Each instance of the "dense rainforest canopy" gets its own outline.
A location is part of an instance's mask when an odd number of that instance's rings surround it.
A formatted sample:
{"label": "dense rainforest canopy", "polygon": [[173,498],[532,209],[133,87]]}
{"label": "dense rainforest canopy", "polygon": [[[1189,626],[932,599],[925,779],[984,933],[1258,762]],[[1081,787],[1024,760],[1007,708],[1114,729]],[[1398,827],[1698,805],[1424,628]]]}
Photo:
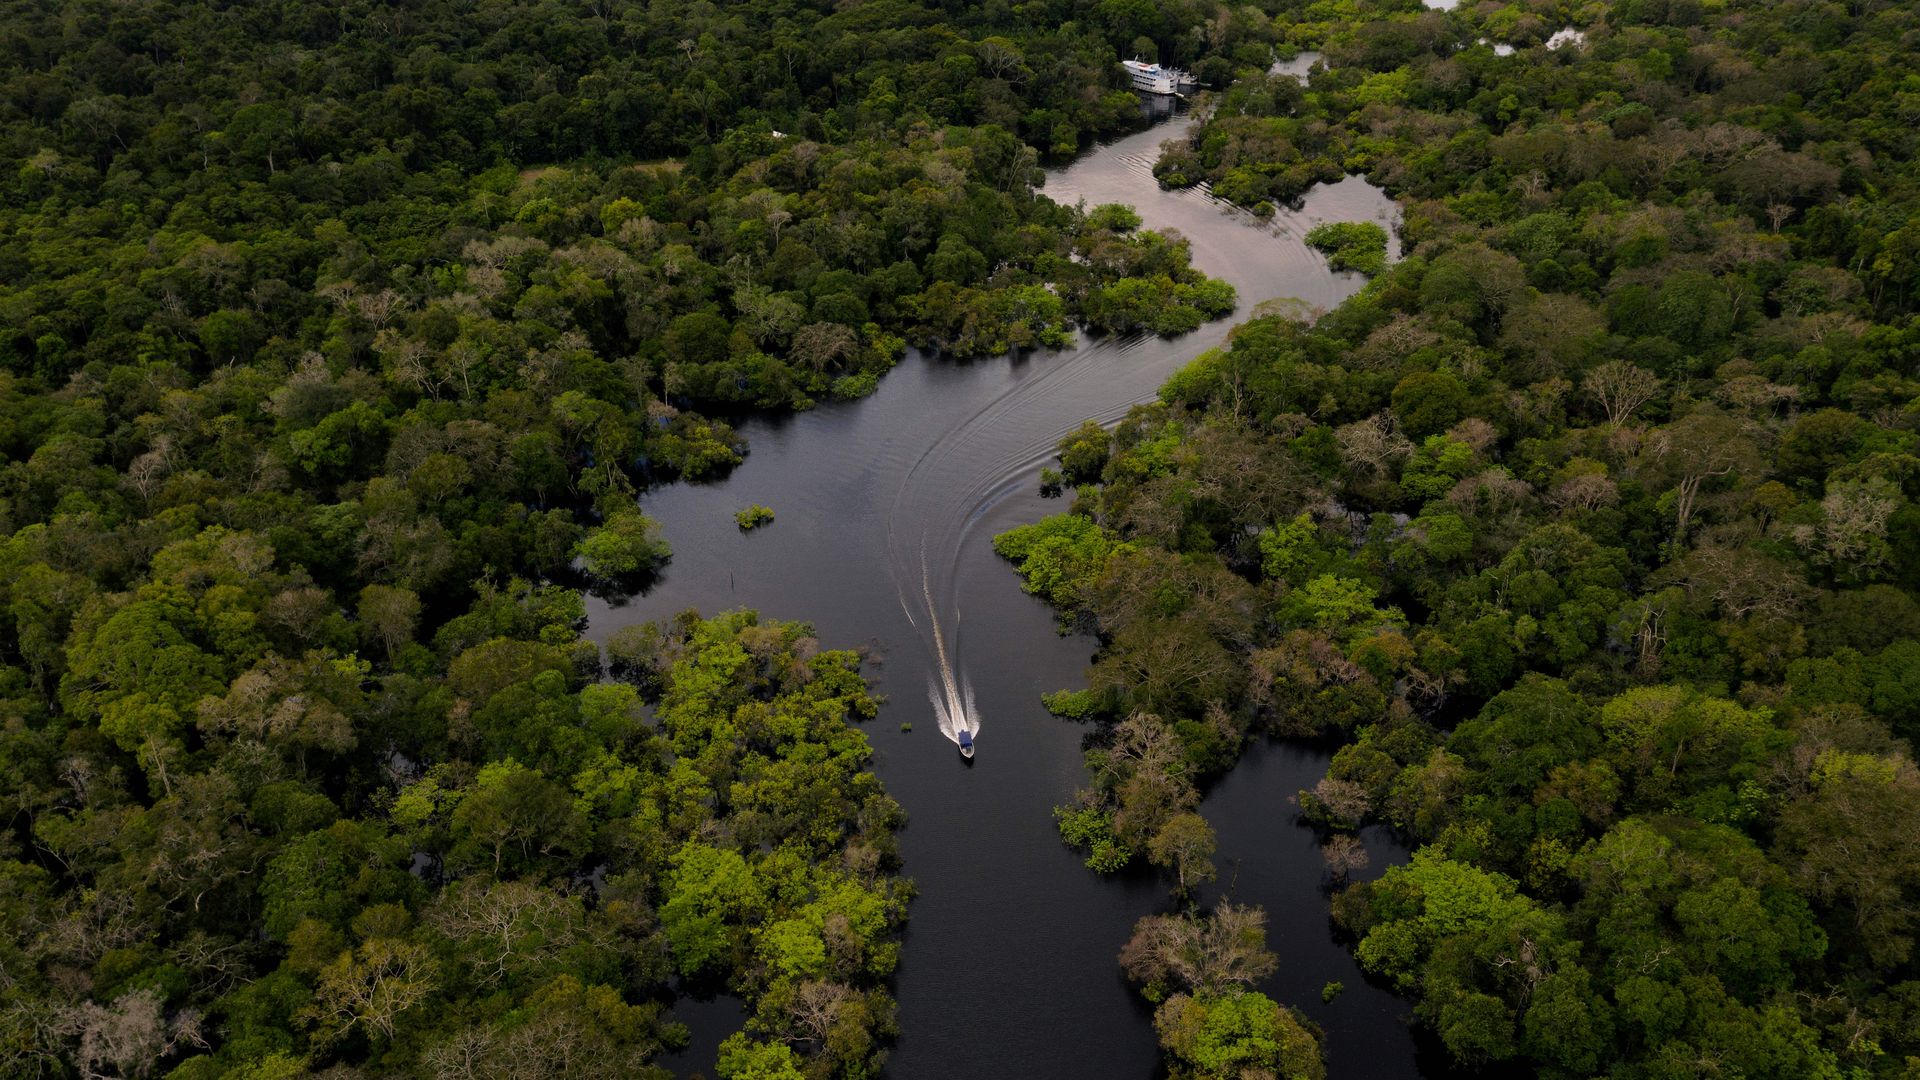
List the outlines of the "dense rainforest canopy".
{"label": "dense rainforest canopy", "polygon": [[875,709],[852,654],[821,649],[802,628],[734,614],[583,642],[584,592],[631,595],[672,555],[634,497],[647,484],[724,472],[747,451],[721,415],[866,395],[911,341],[967,356],[1065,342],[1074,332],[1184,331],[1233,308],[1233,290],[1190,269],[1182,240],[1145,231],[1125,209],[1060,207],[1034,194],[1038,162],[1142,121],[1116,60],[1124,50],[1263,56],[1278,31],[1260,11],[1066,2],[1039,9],[759,3],[185,3],[7,3],[0,19],[0,513],[0,1075],[159,1077],[652,1075],[656,1053],[686,1040],[669,1007],[680,993],[730,992],[747,1003],[747,1027],[721,1046],[722,1077],[874,1076],[895,1026],[888,986],[909,893],[891,837],[902,816],[871,775],[857,723]]}
{"label": "dense rainforest canopy", "polygon": [[[997,541],[1034,590],[1102,639],[1088,688],[1048,698],[1057,713],[1095,722],[1088,790],[1059,820],[1098,871],[1148,861],[1185,897],[1215,871],[1197,794],[1257,736],[1338,743],[1329,776],[1299,797],[1338,882],[1363,859],[1352,831],[1383,822],[1420,847],[1411,863],[1337,894],[1332,913],[1368,972],[1402,991],[1453,1060],[1575,1078],[1920,1076],[1920,454],[1919,14],[1895,0],[1534,0],[1429,11],[1410,0],[959,3],[99,3],[10,1],[0,10],[0,969],[0,1075],[59,1077],[645,1076],[687,1035],[670,1010],[678,993],[731,990],[748,1008],[717,1062],[722,1078],[873,1077],[895,1026],[888,984],[911,891],[892,840],[903,816],[865,767],[872,698],[853,655],[746,612],[630,629],[601,649],[581,640],[585,591],[630,595],[671,555],[634,497],[647,484],[725,472],[747,452],[726,417],[867,394],[910,342],[968,356],[1063,343],[1074,331],[1178,333],[1232,310],[1236,297],[1123,207],[1060,207],[1034,193],[1038,165],[1140,121],[1116,59],[1136,54],[1191,66],[1212,89],[1193,139],[1167,147],[1155,172],[1261,211],[1353,171],[1403,198],[1402,260],[1365,226],[1318,229],[1309,242],[1376,280],[1334,312],[1254,317],[1111,432],[1090,424],[1060,447],[1073,511]],[[1261,911],[1229,903],[1148,917],[1122,952],[1177,1077],[1323,1076],[1312,1027],[1254,987],[1274,966]],[[1268,65],[1300,48],[1321,54],[1305,82]]]}
{"label": "dense rainforest canopy", "polygon": [[[1366,858],[1352,831],[1383,822],[1418,847],[1410,863],[1337,893],[1332,911],[1364,969],[1412,997],[1421,1024],[1465,1071],[1504,1063],[1547,1077],[1914,1077],[1920,1069],[1920,481],[1920,168],[1915,164],[1920,18],[1911,4],[1625,0],[1572,10],[1551,4],[1287,4],[1277,18],[1286,46],[1319,53],[1307,78],[1247,67],[1188,139],[1166,145],[1156,172],[1265,212],[1318,181],[1361,170],[1402,197],[1407,254],[1352,300],[1307,322],[1272,315],[1244,323],[1111,432],[1089,425],[1062,443],[1054,482],[1074,492],[1072,512],[998,538],[1033,590],[1103,639],[1087,688],[1047,699],[1060,715],[1102,721],[1087,757],[1093,784],[1059,815],[1063,835],[1101,872],[1146,859],[1186,884],[1211,873],[1212,836],[1194,814],[1201,786],[1264,735],[1327,740],[1340,747],[1326,778],[1297,797],[1301,813],[1325,831],[1328,874],[1337,883]],[[1193,936],[1232,939],[1253,917],[1230,906],[1177,927],[1149,918],[1121,958],[1154,999],[1181,987],[1154,956],[1230,956]],[[1345,227],[1309,239],[1340,259],[1379,259],[1379,239]],[[1184,1053],[1168,1041],[1182,1075],[1238,1075]],[[1214,1000],[1234,1000],[1252,977],[1225,964]]]}

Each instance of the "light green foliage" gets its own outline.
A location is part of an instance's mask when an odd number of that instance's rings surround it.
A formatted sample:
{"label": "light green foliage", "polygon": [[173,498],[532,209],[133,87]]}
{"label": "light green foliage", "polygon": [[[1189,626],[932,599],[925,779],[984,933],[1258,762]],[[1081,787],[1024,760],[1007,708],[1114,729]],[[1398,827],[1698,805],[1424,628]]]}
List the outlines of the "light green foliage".
{"label": "light green foliage", "polygon": [[636,510],[614,514],[601,526],[590,531],[577,547],[576,552],[589,574],[602,579],[617,580],[653,570],[670,556],[670,547],[656,535],[658,524]]}
{"label": "light green foliage", "polygon": [[1410,497],[1423,502],[1436,499],[1445,494],[1459,481],[1467,476],[1474,463],[1472,448],[1462,442],[1439,435],[1428,437],[1407,464],[1401,476],[1401,483]]}
{"label": "light green foliage", "polygon": [[1055,815],[1062,837],[1068,845],[1088,851],[1086,863],[1089,868],[1101,873],[1114,873],[1132,861],[1133,852],[1114,838],[1112,813],[1094,808],[1073,809],[1057,807]]}
{"label": "light green foliage", "polygon": [[834,380],[830,388],[831,394],[837,399],[850,400],[869,396],[878,389],[878,374],[870,372],[863,372],[858,374],[843,376]]}
{"label": "light green foliage", "polygon": [[1122,333],[1144,330],[1166,335],[1190,332],[1209,320],[1231,312],[1236,302],[1235,289],[1229,284],[1214,279],[1191,284],[1162,275],[1151,278],[1125,278],[1089,293],[1086,303],[1087,320],[1093,328]]}
{"label": "light green foliage", "polygon": [[727,957],[739,926],[761,914],[765,902],[758,881],[740,854],[693,843],[676,852],[667,890],[670,900],[660,911],[663,930],[674,952],[675,962],[683,974],[694,974]]}
{"label": "light green foliage", "polygon": [[1090,483],[1098,480],[1109,458],[1111,441],[1109,433],[1097,423],[1089,421],[1060,441],[1058,448],[1062,478],[1074,484]]}
{"label": "light green foliage", "polygon": [[1449,859],[1433,848],[1422,848],[1408,865],[1390,868],[1371,889],[1381,897],[1375,904],[1389,904],[1396,915],[1376,925],[1361,941],[1356,953],[1367,970],[1390,977],[1405,987],[1417,984],[1420,963],[1441,939],[1455,935],[1484,933],[1530,913],[1532,904],[1519,895],[1514,881]]}
{"label": "light green foliage", "polygon": [[1344,636],[1386,625],[1404,624],[1404,618],[1397,610],[1376,608],[1377,589],[1363,581],[1323,573],[1307,581],[1289,598],[1288,606],[1304,622],[1326,633]]}
{"label": "light green foliage", "polygon": [[1304,239],[1307,244],[1327,254],[1331,266],[1337,270],[1352,270],[1371,275],[1383,272],[1386,266],[1388,237],[1384,228],[1373,222],[1324,222],[1309,230]]}
{"label": "light green foliage", "polygon": [[1023,579],[1026,591],[1040,596],[1059,609],[1071,610],[1085,603],[1109,556],[1125,545],[1118,545],[1094,522],[1076,514],[1055,515],[1037,523],[1012,529],[993,538],[994,551],[1015,564]]}
{"label": "light green foliage", "polygon": [[1050,713],[1066,719],[1077,720],[1091,719],[1100,707],[1096,695],[1087,690],[1061,690],[1042,695],[1042,704]]}
{"label": "light green foliage", "polygon": [[1172,1060],[1171,1075],[1194,1080],[1228,1080],[1255,1072],[1291,1080],[1319,1080],[1327,1074],[1314,1036],[1296,1016],[1259,992],[1241,991],[1210,999],[1176,995],[1160,1006],[1155,1015],[1155,1026]]}
{"label": "light green foliage", "polygon": [[1225,355],[1221,350],[1211,349],[1196,356],[1167,379],[1158,392],[1160,400],[1169,404],[1197,404],[1205,401],[1207,397],[1218,389],[1225,365]]}
{"label": "light green foliage", "polygon": [[1464,1062],[1502,1060],[1516,1053],[1517,1006],[1508,987],[1472,958],[1476,956],[1507,956],[1522,945],[1542,962],[1572,963],[1562,920],[1521,895],[1513,879],[1454,860],[1430,846],[1417,851],[1409,865],[1390,868],[1382,878],[1356,890],[1375,917],[1355,951],[1363,967],[1421,995],[1422,1015],[1433,1023],[1454,1057]]}
{"label": "light green foliage", "polygon": [[1650,810],[1681,806],[1712,821],[1740,814],[1733,795],[1740,784],[1788,741],[1766,712],[1745,709],[1733,702],[1702,695],[1682,686],[1635,688],[1607,703],[1599,712],[1599,724],[1620,774],[1630,781],[1634,804]]}
{"label": "light green foliage", "polygon": [[788,1045],[762,1042],[748,1038],[744,1033],[735,1033],[722,1043],[717,1066],[717,1075],[723,1080],[805,1080],[807,1074],[801,1068],[801,1060]]}
{"label": "light green foliage", "polygon": [[1318,527],[1307,513],[1262,531],[1259,540],[1262,574],[1271,579],[1282,580],[1294,585],[1304,585],[1310,571],[1326,559],[1327,553],[1322,544]]}
{"label": "light green foliage", "polygon": [[771,523],[774,519],[774,511],[767,507],[756,504],[735,513],[734,518],[737,526],[743,531],[750,531],[763,525]]}
{"label": "light green foliage", "polygon": [[1123,232],[1139,228],[1143,220],[1133,208],[1121,203],[1110,203],[1096,206],[1087,211],[1086,223],[1089,228]]}
{"label": "light green foliage", "polygon": [[1355,99],[1364,104],[1387,104],[1405,100],[1411,91],[1413,79],[1410,72],[1399,70],[1390,72],[1383,72],[1368,76],[1354,91]]}

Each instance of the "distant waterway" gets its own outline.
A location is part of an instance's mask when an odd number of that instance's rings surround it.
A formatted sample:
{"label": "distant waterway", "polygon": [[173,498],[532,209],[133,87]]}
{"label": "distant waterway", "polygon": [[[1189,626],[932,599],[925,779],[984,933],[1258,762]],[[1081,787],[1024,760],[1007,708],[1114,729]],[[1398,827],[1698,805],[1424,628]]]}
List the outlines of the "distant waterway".
{"label": "distant waterway", "polygon": [[[705,614],[742,606],[812,623],[827,646],[870,649],[869,674],[888,701],[867,728],[878,774],[911,817],[901,837],[906,871],[918,884],[896,984],[902,1032],[886,1073],[893,1078],[1095,1077],[1148,1080],[1160,1071],[1149,1010],[1123,982],[1115,958],[1139,916],[1168,907],[1167,884],[1144,875],[1102,880],[1059,841],[1050,811],[1083,785],[1082,727],[1051,717],[1038,704],[1043,691],[1082,686],[1095,641],[1057,633],[1053,616],[990,550],[992,535],[1065,509],[1038,495],[1038,474],[1059,438],[1088,418],[1114,422],[1265,299],[1296,298],[1310,308],[1330,308],[1365,284],[1358,275],[1334,272],[1301,239],[1320,220],[1377,220],[1391,226],[1395,209],[1385,194],[1356,178],[1310,190],[1298,208],[1262,221],[1197,189],[1163,191],[1149,172],[1161,142],[1188,134],[1191,119],[1178,117],[1092,150],[1047,176],[1044,194],[1066,204],[1130,203],[1150,228],[1176,230],[1190,241],[1195,265],[1237,287],[1240,312],[1178,339],[1083,337],[1073,349],[964,362],[911,352],[869,398],[742,424],[752,448],[745,464],[720,483],[668,485],[643,496],[643,509],[661,521],[674,558],[654,588],[620,606],[593,605],[590,634],[601,641],[618,627],[696,607]],[[1296,822],[1290,796],[1325,773],[1326,754],[1301,747],[1256,747],[1202,806],[1220,833],[1221,890],[1266,906],[1281,967],[1266,989],[1324,1025],[1333,1075],[1393,1079],[1420,1075],[1402,1001],[1365,983],[1349,954],[1332,939],[1314,836]],[[941,685],[937,648],[903,590],[924,590],[924,604],[939,615],[950,664],[980,721],[977,759],[965,764],[938,727],[927,688]],[[737,1003],[722,999],[681,1010],[695,1041],[669,1065],[711,1075],[716,1045],[741,1019]],[[732,514],[753,503],[774,509],[775,523],[743,534]],[[1405,855],[1385,835],[1370,835],[1374,872]],[[1348,987],[1331,1005],[1320,1002],[1319,988],[1333,980]]]}
{"label": "distant waterway", "polygon": [[1288,75],[1303,83],[1308,82],[1313,66],[1321,60],[1322,54],[1316,51],[1299,51],[1291,59],[1273,61],[1269,74],[1281,74]]}

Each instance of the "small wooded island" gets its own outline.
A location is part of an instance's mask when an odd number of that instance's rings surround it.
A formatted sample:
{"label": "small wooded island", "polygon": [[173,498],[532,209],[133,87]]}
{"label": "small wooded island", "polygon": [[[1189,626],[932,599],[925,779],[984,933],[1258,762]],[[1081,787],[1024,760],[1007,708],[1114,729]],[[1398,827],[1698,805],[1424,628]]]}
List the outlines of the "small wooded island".
{"label": "small wooded island", "polygon": [[[1025,823],[1072,874],[1134,905],[1096,966],[1147,1005],[1086,1018],[1179,1080],[1382,1075],[1914,1080],[1920,1069],[1920,132],[1920,10],[1894,0],[1493,0],[1432,11],[1413,0],[1056,0],[1035,4],[544,1],[115,5],[16,2],[0,26],[0,773],[0,1077],[217,1080],[715,1075],[722,1080],[871,1080],[925,1017],[1034,1023],[980,995],[911,1001],[913,903],[964,903],[913,882],[912,834],[887,755],[978,776],[1005,766],[1022,725],[1083,725],[1084,778]],[[937,493],[969,515],[1009,476],[1060,500],[991,538],[1010,595],[1086,645],[1087,679],[989,718],[991,751],[970,764],[934,738],[869,741],[863,721],[929,718],[919,685],[888,683],[883,632],[821,635],[784,608],[660,612],[590,637],[590,612],[644,603],[675,576],[673,520],[642,503],[672,485],[746,475],[769,415],[886,409],[903,361],[986,378],[1098,342],[1117,373],[1132,343],[1226,327],[1162,385],[983,454],[984,482]],[[1266,741],[1332,754],[1289,811],[1316,834],[1314,917],[1296,925],[1240,897],[1203,799]],[[1239,243],[1200,242],[1112,200],[1052,200],[1043,173],[1178,107],[1178,134],[1135,163],[1140,184],[1230,215]],[[1335,306],[1239,291],[1222,266],[1283,251],[1359,291]],[[754,557],[806,530],[807,490],[750,498],[706,518]],[[1391,992],[1429,1053],[1327,1049],[1344,1011]],[[922,551],[892,581],[952,634],[997,634]],[[1354,176],[1392,193],[1396,220],[1311,219],[1313,195]],[[975,413],[913,417],[926,446],[952,446],[1040,393],[1019,383]],[[1353,969],[1280,993],[1290,947],[1311,938]],[[1191,74],[1143,102],[1123,59]],[[975,691],[963,667],[944,693],[971,746]],[[1033,1075],[953,1051],[952,1075]],[[814,470],[846,487],[867,463],[837,453]],[[1035,924],[1099,919],[1030,896]]]}

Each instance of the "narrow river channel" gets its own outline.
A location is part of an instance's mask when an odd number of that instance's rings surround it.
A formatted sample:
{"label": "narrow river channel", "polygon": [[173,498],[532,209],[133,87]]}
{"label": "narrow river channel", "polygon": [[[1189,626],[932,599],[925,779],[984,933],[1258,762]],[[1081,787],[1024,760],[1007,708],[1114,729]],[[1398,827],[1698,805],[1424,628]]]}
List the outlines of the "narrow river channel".
{"label": "narrow river channel", "polygon": [[[1191,242],[1194,264],[1238,288],[1240,312],[1181,338],[1082,339],[1073,349],[966,363],[911,353],[870,398],[742,425],[752,449],[746,463],[720,484],[666,486],[643,496],[643,508],[662,523],[675,555],[659,583],[624,605],[593,607],[591,636],[693,607],[707,613],[743,606],[813,624],[825,645],[871,649],[868,673],[889,701],[868,728],[878,774],[910,816],[901,838],[907,873],[918,883],[897,984],[902,1033],[886,1073],[897,1080],[1030,1077],[1151,1078],[1160,1070],[1148,1009],[1123,984],[1115,958],[1137,917],[1167,905],[1166,884],[1143,877],[1103,881],[1059,842],[1050,811],[1083,783],[1080,726],[1052,718],[1038,705],[1041,692],[1082,685],[1094,640],[1058,634],[1053,617],[990,551],[993,534],[1065,508],[1038,495],[1037,475],[1059,437],[1088,418],[1115,421],[1191,357],[1222,342],[1230,326],[1264,299],[1291,298],[1330,308],[1365,282],[1333,271],[1300,238],[1319,220],[1392,220],[1392,201],[1357,178],[1313,190],[1299,209],[1263,222],[1197,191],[1162,191],[1149,173],[1160,142],[1181,135],[1191,121],[1180,117],[1091,151],[1047,177],[1044,193],[1062,203],[1130,203],[1150,228],[1177,230]],[[1313,834],[1295,824],[1289,797],[1325,772],[1321,751],[1256,746],[1201,808],[1219,831],[1220,891],[1266,907],[1281,968],[1265,989],[1324,1025],[1332,1076],[1411,1077],[1419,1074],[1403,1001],[1365,984],[1348,954],[1331,939]],[[950,661],[980,720],[977,759],[967,764],[938,729],[927,688],[939,676],[924,611],[937,611]],[[717,1041],[741,1022],[738,1005],[725,999],[676,1007],[694,1030],[694,1045],[666,1064],[711,1075]],[[748,534],[735,528],[732,513],[755,502],[774,509],[776,522]],[[1375,871],[1405,856],[1383,836],[1370,836]],[[1343,981],[1347,991],[1329,1005],[1318,994],[1325,982]],[[903,589],[926,593],[925,608],[903,603]]]}

